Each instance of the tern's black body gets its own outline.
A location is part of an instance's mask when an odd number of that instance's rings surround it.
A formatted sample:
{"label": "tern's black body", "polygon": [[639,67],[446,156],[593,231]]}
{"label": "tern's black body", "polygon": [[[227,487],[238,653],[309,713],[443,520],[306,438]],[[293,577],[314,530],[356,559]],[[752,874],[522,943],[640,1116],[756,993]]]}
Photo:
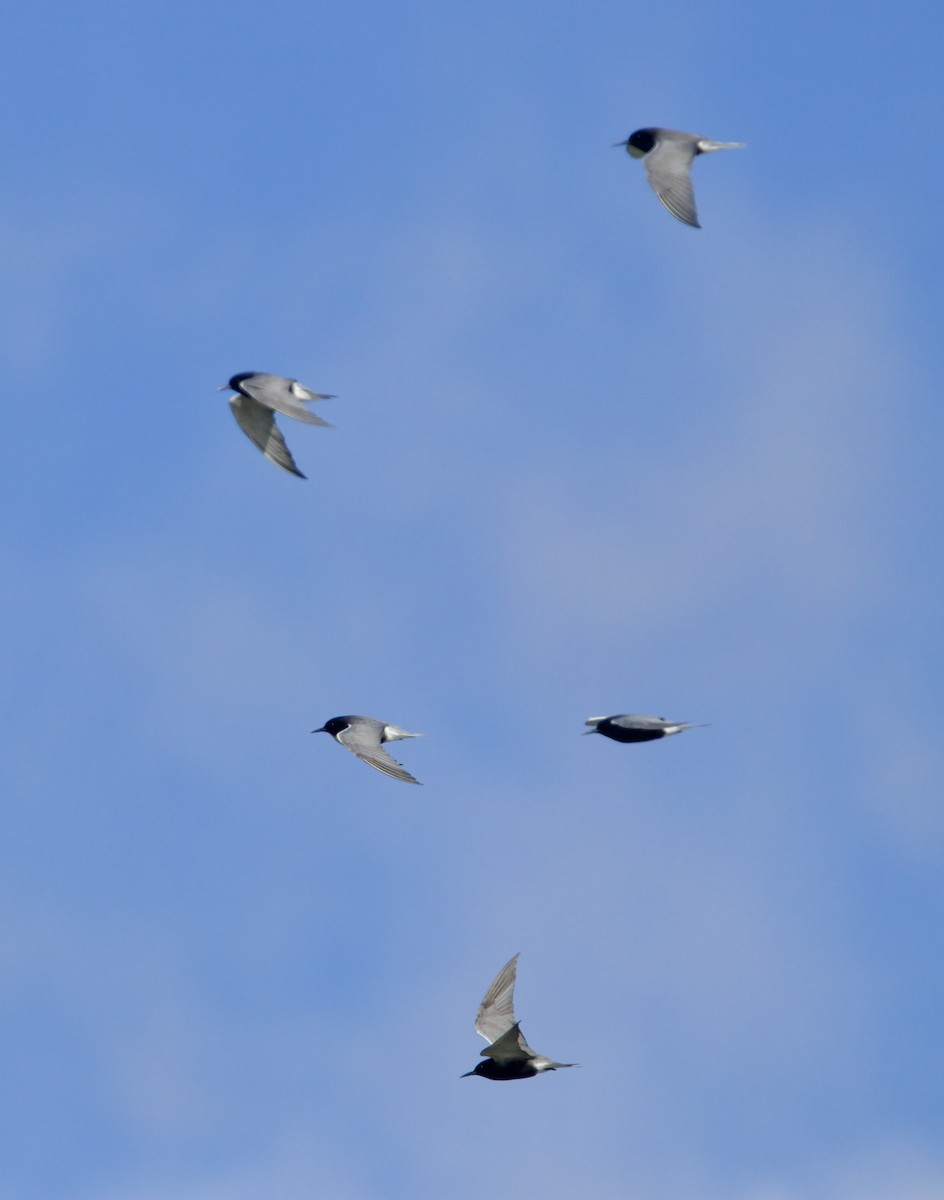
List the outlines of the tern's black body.
{"label": "tern's black body", "polygon": [[[498,1081],[504,1081],[531,1078],[540,1073],[536,1067],[529,1061],[500,1063],[491,1059],[485,1059],[477,1064],[473,1071],[465,1073],[462,1077],[476,1075]],[[552,1071],[555,1067],[544,1068]]]}
{"label": "tern's black body", "polygon": [[595,732],[621,743],[634,743],[660,739],[683,731],[694,726],[690,723],[669,721],[664,718],[637,714],[621,714],[603,717],[594,717],[587,719],[585,723],[591,727],[590,733]]}
{"label": "tern's black body", "polygon": [[655,729],[623,728],[608,719],[603,721],[596,727],[596,731],[607,737],[622,743],[634,743],[660,739],[667,736],[665,729]]}

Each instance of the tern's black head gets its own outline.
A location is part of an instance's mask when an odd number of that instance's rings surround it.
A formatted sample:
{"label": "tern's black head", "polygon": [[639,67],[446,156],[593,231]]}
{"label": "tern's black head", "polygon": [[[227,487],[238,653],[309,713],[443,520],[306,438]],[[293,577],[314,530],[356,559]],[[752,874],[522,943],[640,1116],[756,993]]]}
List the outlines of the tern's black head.
{"label": "tern's black head", "polygon": [[521,1079],[533,1077],[539,1073],[528,1058],[504,1063],[499,1063],[490,1058],[483,1058],[472,1071],[465,1073],[462,1077],[476,1075],[486,1078],[500,1081]]}
{"label": "tern's black head", "polygon": [[335,717],[326,722],[325,725],[312,731],[314,733],[321,732],[325,732],[335,737],[349,727],[349,721],[343,717]]}
{"label": "tern's black head", "polygon": [[240,384],[244,381],[251,378],[258,373],[255,372],[244,372],[232,376],[228,382],[228,387],[237,392],[241,391]]}
{"label": "tern's black head", "polygon": [[625,145],[628,152],[635,157],[640,157],[650,152],[656,144],[657,138],[656,130],[652,128],[645,128],[636,131],[630,135],[622,145]]}

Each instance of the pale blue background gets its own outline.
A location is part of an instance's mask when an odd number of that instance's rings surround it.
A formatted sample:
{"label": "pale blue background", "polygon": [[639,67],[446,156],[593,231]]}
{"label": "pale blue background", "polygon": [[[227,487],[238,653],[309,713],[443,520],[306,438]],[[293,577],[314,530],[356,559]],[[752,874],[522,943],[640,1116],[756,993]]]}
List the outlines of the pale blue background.
{"label": "pale blue background", "polygon": [[[13,4],[4,20],[0,262],[6,453],[2,477],[4,682],[0,912],[2,1071],[0,1194],[6,1200],[438,1200],[442,1197],[745,1200],[940,1200],[944,1193],[941,415],[941,14],[934,4],[574,3],[144,3]],[[320,409],[337,430],[282,424],[307,484],[276,470],[240,434],[216,386],[243,369],[282,372],[339,397]],[[519,949],[518,1012],[534,1047],[583,1068],[512,1086],[458,1077],[478,1060],[473,1013],[492,976]],[[702,232],[673,221],[616,141],[653,122],[749,144],[694,164]],[[353,710],[429,733],[393,749],[424,788],[391,782],[309,729]],[[629,748],[581,735],[585,716],[623,710],[711,723],[666,742]]]}

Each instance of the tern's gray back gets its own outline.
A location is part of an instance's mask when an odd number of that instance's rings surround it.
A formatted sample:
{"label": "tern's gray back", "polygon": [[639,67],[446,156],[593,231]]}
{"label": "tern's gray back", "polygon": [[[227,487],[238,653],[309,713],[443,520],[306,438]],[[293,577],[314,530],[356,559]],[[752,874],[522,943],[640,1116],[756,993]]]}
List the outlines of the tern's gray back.
{"label": "tern's gray back", "polygon": [[[242,391],[264,406],[303,422],[327,427],[329,423],[309,411],[293,390],[293,386],[297,381],[280,376],[262,373],[256,373],[240,381],[240,387]],[[306,396],[312,399],[323,398],[307,389],[301,388]]]}
{"label": "tern's gray back", "polygon": [[666,143],[677,143],[681,145],[688,144],[691,148],[693,158],[698,141],[702,140],[702,135],[698,135],[685,131],[675,130],[662,127],[657,127],[652,130],[659,142]]}
{"label": "tern's gray back", "polygon": [[622,714],[608,718],[609,724],[626,729],[662,729],[674,723],[660,717],[636,714]]}
{"label": "tern's gray back", "polygon": [[347,721],[349,726],[335,735],[341,744],[369,765],[385,774],[401,781],[416,784],[420,783],[382,747],[385,723],[377,719],[360,716],[349,716],[341,719]]}
{"label": "tern's gray back", "polygon": [[368,745],[374,743],[379,744],[382,738],[385,723],[380,720],[360,715],[344,715],[336,719],[347,723],[347,729],[343,731],[345,743],[351,745],[362,740]]}

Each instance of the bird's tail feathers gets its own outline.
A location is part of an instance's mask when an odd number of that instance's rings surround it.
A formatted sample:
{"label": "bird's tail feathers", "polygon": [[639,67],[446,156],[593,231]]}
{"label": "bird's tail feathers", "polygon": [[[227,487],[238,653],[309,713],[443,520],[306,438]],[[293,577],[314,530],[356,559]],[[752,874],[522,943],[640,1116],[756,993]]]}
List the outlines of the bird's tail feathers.
{"label": "bird's tail feathers", "polygon": [[426,733],[413,733],[391,724],[387,724],[384,728],[384,741],[390,741],[426,736]]}
{"label": "bird's tail feathers", "polygon": [[291,386],[291,390],[295,397],[305,402],[312,402],[326,400],[336,398],[335,394],[326,394],[318,393],[294,381]]}
{"label": "bird's tail feathers", "polygon": [[721,142],[703,138],[698,141],[698,147],[701,152],[709,152],[727,148],[745,148],[746,144],[739,142]]}

